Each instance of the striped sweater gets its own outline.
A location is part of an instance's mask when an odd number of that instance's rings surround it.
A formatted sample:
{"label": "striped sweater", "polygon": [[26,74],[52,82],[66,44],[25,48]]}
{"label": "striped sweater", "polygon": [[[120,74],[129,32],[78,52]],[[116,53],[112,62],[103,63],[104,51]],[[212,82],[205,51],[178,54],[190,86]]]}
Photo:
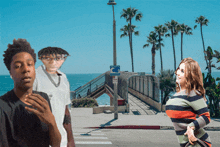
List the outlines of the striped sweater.
{"label": "striped sweater", "polygon": [[206,104],[203,97],[201,96],[196,95],[196,94],[192,89],[188,98],[185,90],[184,90],[175,94],[167,101],[166,106],[166,111],[167,115],[171,118],[171,120],[173,123],[176,134],[181,147],[185,147],[188,143],[189,145],[188,137],[183,134],[187,131],[187,126],[191,126],[190,127],[194,126],[195,128],[194,134],[197,139],[198,137],[198,141],[192,146],[197,147],[211,147],[211,143],[210,138],[203,128],[206,125],[210,122],[210,115]]}

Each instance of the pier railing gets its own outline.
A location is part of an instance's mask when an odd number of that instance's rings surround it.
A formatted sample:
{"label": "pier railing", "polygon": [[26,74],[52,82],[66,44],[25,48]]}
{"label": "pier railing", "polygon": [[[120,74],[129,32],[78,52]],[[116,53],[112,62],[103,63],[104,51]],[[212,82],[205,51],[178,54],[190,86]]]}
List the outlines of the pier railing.
{"label": "pier railing", "polygon": [[139,75],[135,75],[129,78],[129,82],[128,87],[154,100],[154,101],[161,102],[160,92],[159,85],[159,80],[156,76],[152,75],[145,75],[141,76]]}
{"label": "pier railing", "polygon": [[[118,86],[117,93],[120,98],[125,100],[125,103],[127,107],[127,111],[129,109],[128,102],[128,92],[132,94],[133,94],[139,98],[147,99],[151,99],[152,100],[148,100],[150,105],[152,103],[153,107],[156,103],[158,105],[154,106],[159,109],[159,106],[161,102],[161,99],[159,85],[159,80],[156,76],[148,74],[142,73],[141,75],[140,73],[126,72],[120,71],[120,76],[118,76]],[[82,98],[87,96],[106,85],[113,90],[114,86],[112,82],[112,76],[110,76],[110,71],[108,71],[94,79],[89,82],[88,83],[72,92],[71,93],[71,98],[73,99],[77,99]]]}
{"label": "pier railing", "polygon": [[[121,76],[118,76],[118,89],[117,94],[123,99],[128,100],[127,97],[128,89],[126,88],[130,88],[150,98],[155,101],[160,102],[161,102],[159,84],[159,80],[156,76],[149,74],[145,74],[145,72],[142,76],[140,73],[128,72],[126,72],[120,71]],[[110,76],[110,71],[106,72],[106,84],[113,89],[114,86],[112,82],[112,76]]]}
{"label": "pier railing", "polygon": [[101,87],[104,86],[105,82],[105,73],[102,74],[96,78],[87,83],[83,86],[78,88],[74,91],[71,92],[71,99],[77,99],[85,97]]}

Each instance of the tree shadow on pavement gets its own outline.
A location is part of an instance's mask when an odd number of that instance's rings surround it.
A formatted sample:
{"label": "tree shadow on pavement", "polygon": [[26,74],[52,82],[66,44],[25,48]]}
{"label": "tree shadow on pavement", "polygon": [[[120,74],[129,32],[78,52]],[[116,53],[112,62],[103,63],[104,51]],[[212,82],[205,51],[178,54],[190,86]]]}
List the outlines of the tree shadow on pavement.
{"label": "tree shadow on pavement", "polygon": [[111,123],[115,121],[116,120],[118,119],[113,119],[104,124],[101,124],[100,127],[111,126]]}
{"label": "tree shadow on pavement", "polygon": [[108,123],[102,124],[99,126],[101,127],[90,131],[83,134],[79,134],[82,136],[91,136],[91,133],[96,131],[100,130],[106,126],[111,126],[111,123],[116,120],[118,119],[113,119],[107,122]]}

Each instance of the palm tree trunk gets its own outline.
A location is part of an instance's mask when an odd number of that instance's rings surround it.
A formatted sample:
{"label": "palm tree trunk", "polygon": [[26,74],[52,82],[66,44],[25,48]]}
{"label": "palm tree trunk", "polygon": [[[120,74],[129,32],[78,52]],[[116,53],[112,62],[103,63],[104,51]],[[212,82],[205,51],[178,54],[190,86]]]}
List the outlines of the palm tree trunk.
{"label": "palm tree trunk", "polygon": [[131,24],[131,18],[130,21],[130,30],[129,28],[130,34],[130,44],[131,52],[131,56],[132,60],[131,58],[132,62],[132,72],[134,72],[134,67],[133,56],[133,52],[132,41],[132,37]]}
{"label": "palm tree trunk", "polygon": [[[163,64],[162,59],[162,55],[161,44],[160,47],[160,54],[161,66],[161,73],[163,70]],[[159,34],[159,36],[159,43],[160,45],[160,40],[161,38]]]}
{"label": "palm tree trunk", "polygon": [[131,46],[132,58],[132,72],[134,72],[134,65],[133,52],[132,39],[132,31],[130,35],[131,35]]}
{"label": "palm tree trunk", "polygon": [[155,49],[154,44],[151,51],[152,51],[152,74],[155,75]]}
{"label": "palm tree trunk", "polygon": [[183,33],[181,31],[181,60],[183,60]]}
{"label": "palm tree trunk", "polygon": [[208,64],[209,62],[208,70],[211,76],[211,61],[209,59],[209,61]]}
{"label": "palm tree trunk", "polygon": [[[202,24],[200,24],[201,35],[203,46],[204,54],[204,58],[205,56],[205,48],[203,36],[202,29]],[[208,63],[206,57],[205,59],[206,63],[207,67],[208,67]],[[209,70],[209,68],[208,68],[208,72],[211,74]]]}
{"label": "palm tree trunk", "polygon": [[130,50],[131,58],[132,68],[132,72],[134,72],[133,69],[133,51],[131,47],[131,41],[130,37],[131,39],[130,32],[128,30],[129,42]]}
{"label": "palm tree trunk", "polygon": [[173,29],[171,29],[172,39],[173,48],[174,62],[174,72],[176,69],[176,60],[175,51],[174,40],[173,33]]}
{"label": "palm tree trunk", "polygon": [[134,72],[133,57],[133,53],[132,44],[131,38],[129,42],[130,42],[130,48],[131,56],[132,68],[132,72]]}

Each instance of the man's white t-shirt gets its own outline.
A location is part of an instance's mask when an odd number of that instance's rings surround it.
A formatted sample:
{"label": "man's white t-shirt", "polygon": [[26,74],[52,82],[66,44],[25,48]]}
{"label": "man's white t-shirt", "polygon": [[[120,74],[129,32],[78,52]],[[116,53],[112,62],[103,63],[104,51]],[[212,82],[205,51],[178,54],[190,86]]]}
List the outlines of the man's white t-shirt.
{"label": "man's white t-shirt", "polygon": [[62,137],[61,144],[61,146],[66,146],[67,144],[67,135],[66,131],[63,126],[63,124],[65,113],[66,105],[68,105],[71,103],[70,96],[70,88],[69,83],[65,74],[58,70],[58,74],[50,74],[45,70],[45,66],[43,64],[36,69],[36,77],[33,86],[33,90],[40,91],[47,93],[48,97],[49,97],[52,109],[52,112],[55,118],[57,125]]}

